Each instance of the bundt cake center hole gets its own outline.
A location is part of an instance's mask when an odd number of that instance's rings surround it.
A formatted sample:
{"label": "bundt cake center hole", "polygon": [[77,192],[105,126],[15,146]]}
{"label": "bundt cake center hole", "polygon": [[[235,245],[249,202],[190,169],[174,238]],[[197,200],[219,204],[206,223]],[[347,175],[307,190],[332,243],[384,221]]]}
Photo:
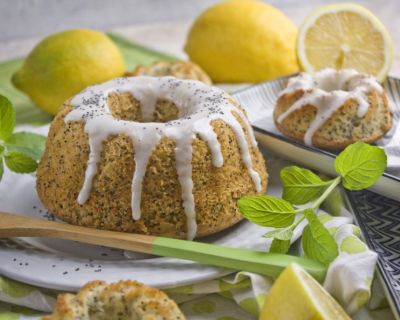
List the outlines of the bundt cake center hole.
{"label": "bundt cake center hole", "polygon": [[123,120],[141,122],[145,123],[148,122],[155,122],[164,123],[169,121],[176,120],[187,115],[183,114],[179,115],[179,109],[173,102],[161,99],[157,100],[155,108],[151,119],[143,120],[143,111],[142,113],[140,102],[132,96],[132,94],[127,92],[123,93],[110,93],[108,97],[108,105],[113,117],[116,119]]}
{"label": "bundt cake center hole", "polygon": [[335,78],[331,77],[327,77],[325,78],[319,79],[315,79],[314,82],[314,86],[317,88],[327,92],[331,92],[339,90],[349,92],[350,90],[348,81],[339,81]]}

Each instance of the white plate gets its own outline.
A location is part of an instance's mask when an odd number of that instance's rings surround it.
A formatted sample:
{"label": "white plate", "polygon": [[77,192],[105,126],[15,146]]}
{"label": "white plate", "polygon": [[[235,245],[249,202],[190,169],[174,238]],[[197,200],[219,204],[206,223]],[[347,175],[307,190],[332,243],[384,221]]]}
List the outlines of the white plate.
{"label": "white plate", "polygon": [[[203,266],[192,262],[176,259],[156,257],[97,246],[81,244],[76,242],[41,238],[22,238],[20,239],[0,239],[0,273],[14,279],[37,286],[62,290],[76,290],[88,281],[98,279],[109,281],[117,281],[123,279],[134,279],[155,287],[162,288],[171,287],[213,279],[232,272],[226,269]],[[34,175],[19,175],[6,171],[0,184],[0,210],[17,213],[28,216],[50,219],[54,218],[43,206],[38,198],[36,192]],[[265,250],[266,244],[266,239],[260,236],[265,233],[266,229],[244,221],[227,230],[200,240],[227,246]],[[288,165],[287,161],[267,156],[269,172],[271,176],[267,193],[279,196],[281,192],[278,174],[280,167]]]}

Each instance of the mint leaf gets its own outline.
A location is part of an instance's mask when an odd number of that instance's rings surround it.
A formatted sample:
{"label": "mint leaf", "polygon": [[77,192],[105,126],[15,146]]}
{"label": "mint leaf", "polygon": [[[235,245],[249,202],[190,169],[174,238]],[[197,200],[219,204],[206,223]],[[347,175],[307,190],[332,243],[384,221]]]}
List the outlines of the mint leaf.
{"label": "mint leaf", "polygon": [[312,209],[305,209],[304,214],[307,219],[309,223],[303,230],[302,239],[302,245],[306,256],[327,265],[337,257],[338,253],[338,248],[336,243],[333,237],[325,227],[320,221]]}
{"label": "mint leaf", "polygon": [[39,160],[43,153],[45,146],[46,137],[35,133],[23,132],[19,132],[11,135],[6,139],[5,144],[8,152],[16,151],[24,154],[35,160]]}
{"label": "mint leaf", "polygon": [[279,253],[286,254],[288,251],[290,247],[290,240],[284,240],[274,239],[271,244],[269,251],[270,252],[275,253]]}
{"label": "mint leaf", "polygon": [[245,196],[239,199],[237,203],[240,211],[248,220],[258,225],[268,227],[283,228],[292,224],[295,217],[295,211],[290,203],[282,199],[272,197],[270,196],[261,195],[257,196]]}
{"label": "mint leaf", "polygon": [[4,172],[4,168],[3,159],[4,158],[0,157],[0,182],[1,180]]}
{"label": "mint leaf", "polygon": [[283,194],[283,198],[293,204],[299,205],[307,203],[319,197],[326,188],[326,187],[330,185],[331,181],[324,181],[318,176],[311,171],[307,169],[300,168],[296,166],[290,166],[281,170],[280,175],[284,187]]}
{"label": "mint leaf", "polygon": [[283,229],[276,229],[266,233],[266,234],[263,235],[263,237],[268,238],[272,238],[282,240],[291,240],[291,239],[293,235],[293,231],[291,227]]}
{"label": "mint leaf", "polygon": [[336,172],[340,174],[342,178],[343,185],[346,189],[353,190],[359,190],[367,188],[371,186],[380,178],[387,166],[387,158],[383,149],[373,146],[367,144],[359,141],[346,147],[346,149],[339,154],[335,160],[334,165]]}
{"label": "mint leaf", "polygon": [[18,173],[26,173],[33,172],[37,169],[37,164],[35,160],[26,155],[22,153],[13,151],[14,152],[7,153],[4,158],[7,166],[11,171]]}
{"label": "mint leaf", "polygon": [[15,111],[10,101],[5,97],[1,95],[0,96],[0,140],[4,140],[8,138],[12,133],[14,129],[15,123]]}
{"label": "mint leaf", "polygon": [[270,231],[263,235],[263,237],[268,238],[273,238],[273,240],[270,247],[269,252],[280,253],[284,254],[287,253],[290,247],[290,242],[293,236],[293,230],[294,224],[293,224],[287,228],[283,229],[277,229]]}

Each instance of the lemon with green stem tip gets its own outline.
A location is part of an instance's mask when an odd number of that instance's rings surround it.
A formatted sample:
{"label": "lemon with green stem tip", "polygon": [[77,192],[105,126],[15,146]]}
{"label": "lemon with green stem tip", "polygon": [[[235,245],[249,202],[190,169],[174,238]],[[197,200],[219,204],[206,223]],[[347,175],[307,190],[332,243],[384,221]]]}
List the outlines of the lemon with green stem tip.
{"label": "lemon with green stem tip", "polygon": [[106,81],[124,74],[124,59],[117,46],[104,33],[86,29],[76,29],[61,32],[51,35],[40,42],[30,53],[19,70],[12,76],[12,83],[19,89],[27,94],[37,105],[48,113],[55,114],[64,101],[88,86]]}

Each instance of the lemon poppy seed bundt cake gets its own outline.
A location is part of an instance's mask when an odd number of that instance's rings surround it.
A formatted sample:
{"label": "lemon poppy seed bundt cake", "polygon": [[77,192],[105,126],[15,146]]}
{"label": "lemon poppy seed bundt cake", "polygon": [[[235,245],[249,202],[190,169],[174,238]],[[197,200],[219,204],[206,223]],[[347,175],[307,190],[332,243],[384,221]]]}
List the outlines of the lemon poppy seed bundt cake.
{"label": "lemon poppy seed bundt cake", "polygon": [[173,76],[179,79],[198,80],[204,82],[202,83],[210,84],[212,83],[210,77],[196,64],[190,61],[176,60],[178,61],[157,61],[149,65],[140,65],[135,68],[132,72],[126,72],[124,76],[152,76],[156,77],[167,76]]}
{"label": "lemon poppy seed bundt cake", "polygon": [[59,295],[53,312],[51,315],[43,317],[42,320],[110,320],[116,319],[121,320],[155,320],[159,319],[168,320],[185,320],[185,317],[175,302],[168,297],[164,292],[144,285],[138,282],[128,280],[109,284],[102,281],[92,281],[83,286],[77,294],[68,293]]}
{"label": "lemon poppy seed bundt cake", "polygon": [[227,94],[222,90],[194,80],[181,80],[171,77],[142,77],[118,78],[105,83],[90,87],[66,102],[51,124],[45,151],[37,169],[37,192],[46,207],[58,217],[69,223],[96,228],[191,239],[220,231],[240,221],[242,217],[236,205],[237,200],[244,195],[265,193],[267,178],[264,160],[257,146],[252,129],[243,109]]}
{"label": "lemon poppy seed bundt cake", "polygon": [[330,150],[339,150],[354,142],[361,140],[368,143],[372,143],[382,137],[392,126],[392,114],[387,97],[381,85],[371,76],[363,74],[351,69],[336,70],[332,69],[324,69],[313,75],[304,73],[289,79],[287,86],[280,94],[274,112],[274,118],[277,128],[284,134],[297,140],[302,141],[306,144]]}

